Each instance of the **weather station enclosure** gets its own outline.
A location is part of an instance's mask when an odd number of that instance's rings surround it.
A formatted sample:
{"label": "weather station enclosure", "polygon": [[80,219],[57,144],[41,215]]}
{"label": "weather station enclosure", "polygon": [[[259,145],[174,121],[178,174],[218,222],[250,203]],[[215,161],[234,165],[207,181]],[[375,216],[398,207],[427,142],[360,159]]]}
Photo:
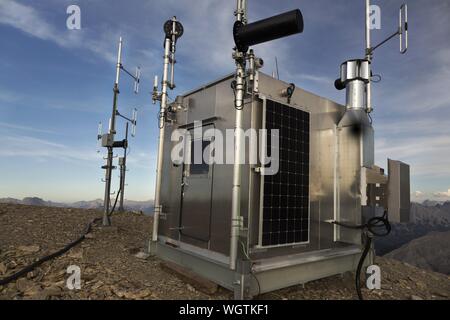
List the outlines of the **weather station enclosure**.
{"label": "weather station enclosure", "polygon": [[[165,260],[185,268],[234,292],[236,298],[250,298],[260,294],[355,270],[363,252],[364,242],[362,229],[344,227],[332,222],[360,226],[386,209],[389,188],[405,187],[395,192],[403,195],[410,174],[396,175],[396,183],[389,183],[389,178],[374,162],[374,132],[367,110],[369,101],[366,97],[370,80],[370,62],[366,59],[348,61],[342,64],[340,78],[336,83],[337,88],[347,90],[347,103],[343,105],[304,90],[260,71],[264,61],[255,57],[251,49],[248,58],[248,72],[242,67],[238,52],[247,52],[248,46],[264,41],[252,42],[245,38],[250,34],[257,35],[260,30],[285,24],[286,35],[303,32],[303,20],[299,22],[299,10],[248,25],[248,30],[240,24],[239,14],[244,12],[238,1],[237,20],[234,31],[237,46],[235,56],[237,72],[180,96],[166,108],[160,139],[160,163],[153,237],[150,243],[150,252]],[[175,133],[182,132],[190,137],[183,157],[193,159],[194,149],[204,151],[218,140],[214,133],[220,132],[225,138],[227,130],[241,129],[245,132],[264,133],[252,137],[245,135],[242,145],[237,142],[235,148],[226,148],[223,160],[244,155],[245,164],[185,161],[181,163],[173,161],[173,151],[180,142],[178,138],[172,139]],[[250,156],[256,147],[259,154],[276,155],[277,164],[273,172],[268,163],[250,161]],[[364,264],[372,264],[374,253],[371,249]],[[242,85],[242,71],[247,72],[247,85]],[[233,142],[240,138],[231,134]],[[195,131],[203,133],[198,139]],[[278,37],[271,32],[272,39]]]}
{"label": "weather station enclosure", "polygon": [[[361,253],[361,232],[333,226],[330,222],[339,216],[349,223],[361,224],[360,163],[361,141],[343,130],[341,145],[337,138],[338,123],[346,111],[346,107],[298,88],[294,91],[290,104],[279,94],[290,85],[258,72],[259,95],[245,100],[244,117],[244,129],[280,129],[280,169],[278,174],[271,176],[261,175],[257,166],[242,165],[242,187],[241,210],[247,213],[244,217],[245,234],[241,235],[243,244],[254,264],[240,270],[248,275],[249,294],[253,295],[341,273],[355,269]],[[234,96],[231,87],[232,75],[202,87],[177,99],[181,107],[166,130],[162,190],[162,211],[159,224],[159,240],[154,250],[162,257],[185,267],[230,289],[234,289],[236,281],[235,273],[228,268],[229,243],[231,228],[230,219],[233,178],[233,165],[228,164],[176,165],[171,160],[172,147],[178,142],[171,141],[173,130],[179,129],[194,130],[196,123],[201,123],[204,130],[214,128],[223,132],[234,127]],[[369,152],[365,161],[371,167],[373,163],[373,152]],[[373,148],[373,136],[368,129],[369,148]],[[251,147],[246,142],[246,155]],[[202,146],[206,147],[210,141],[203,141]]]}

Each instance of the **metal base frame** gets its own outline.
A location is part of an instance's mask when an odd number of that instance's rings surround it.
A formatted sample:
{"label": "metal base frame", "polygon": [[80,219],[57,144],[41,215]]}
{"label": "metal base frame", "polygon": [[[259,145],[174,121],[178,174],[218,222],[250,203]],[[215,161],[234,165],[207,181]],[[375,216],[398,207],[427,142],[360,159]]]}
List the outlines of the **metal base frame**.
{"label": "metal base frame", "polygon": [[[251,265],[247,260],[237,264],[237,271],[231,270],[227,263],[222,262],[186,247],[176,247],[158,242],[150,242],[150,253],[165,261],[169,261],[189,270],[221,286],[234,292],[234,298],[237,300],[250,299],[258,295],[297,285],[305,284],[312,281],[356,270],[362,251],[360,247],[354,246],[337,249],[332,249],[255,261]],[[374,255],[371,254],[366,261],[367,265],[372,263]]]}

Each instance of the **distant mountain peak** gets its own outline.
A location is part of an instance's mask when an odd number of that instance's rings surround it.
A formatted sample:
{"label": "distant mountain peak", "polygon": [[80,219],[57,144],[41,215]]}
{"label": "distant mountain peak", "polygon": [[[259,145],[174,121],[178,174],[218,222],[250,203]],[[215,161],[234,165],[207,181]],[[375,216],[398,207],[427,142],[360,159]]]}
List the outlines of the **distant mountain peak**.
{"label": "distant mountain peak", "polygon": [[[90,209],[99,209],[103,208],[103,199],[98,199],[87,201],[79,201],[71,203],[60,203],[49,201],[44,200],[38,197],[26,197],[21,200],[12,198],[6,198],[0,199],[0,203],[13,204],[25,205],[34,206],[40,206],[69,208]],[[149,214],[153,213],[153,200],[143,201],[133,201],[125,200],[124,205],[125,209],[131,211],[141,211]]]}

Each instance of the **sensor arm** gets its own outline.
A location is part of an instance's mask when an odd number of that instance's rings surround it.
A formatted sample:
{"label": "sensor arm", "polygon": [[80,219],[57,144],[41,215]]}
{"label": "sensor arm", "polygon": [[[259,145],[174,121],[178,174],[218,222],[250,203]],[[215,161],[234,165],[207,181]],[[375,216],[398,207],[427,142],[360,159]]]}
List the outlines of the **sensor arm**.
{"label": "sensor arm", "polygon": [[119,110],[118,112],[117,110],[116,115],[126,120],[132,124],[134,125],[136,124],[136,120],[133,120],[119,113]]}

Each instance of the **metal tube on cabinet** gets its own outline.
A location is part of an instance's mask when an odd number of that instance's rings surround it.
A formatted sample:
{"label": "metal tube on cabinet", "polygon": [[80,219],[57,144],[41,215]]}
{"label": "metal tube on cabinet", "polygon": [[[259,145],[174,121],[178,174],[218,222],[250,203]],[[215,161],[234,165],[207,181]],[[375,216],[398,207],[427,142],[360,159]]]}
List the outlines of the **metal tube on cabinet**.
{"label": "metal tube on cabinet", "polygon": [[265,19],[252,23],[246,25],[239,21],[236,22],[234,28],[234,38],[236,45],[241,52],[247,52],[248,47],[284,37],[303,32],[304,27],[303,22],[303,18],[300,10],[296,9],[282,14]]}

